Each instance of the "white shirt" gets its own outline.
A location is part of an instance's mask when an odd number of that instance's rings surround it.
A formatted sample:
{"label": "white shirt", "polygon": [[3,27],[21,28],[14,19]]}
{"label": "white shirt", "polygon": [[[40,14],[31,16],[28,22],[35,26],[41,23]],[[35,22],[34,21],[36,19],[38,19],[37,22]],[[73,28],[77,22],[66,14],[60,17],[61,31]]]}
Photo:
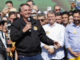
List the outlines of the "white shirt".
{"label": "white shirt", "polygon": [[[64,45],[64,39],[65,27],[57,23],[54,23],[51,27],[50,24],[47,24],[43,26],[44,30],[45,30],[46,34],[49,38],[58,42],[61,46],[62,48]],[[44,50],[46,49],[42,49],[42,56],[43,58],[44,56],[43,52],[44,54],[45,52],[45,56],[49,58],[50,59],[60,59],[64,58],[65,54],[64,55],[64,50],[65,49],[61,48],[57,50],[55,54],[50,55],[50,54],[47,53],[49,52],[46,53]],[[54,46],[50,46],[50,48],[54,48]],[[43,42],[41,45],[44,46]],[[46,56],[47,54],[48,54],[48,56]]]}
{"label": "white shirt", "polygon": [[[1,40],[3,43],[5,47],[6,49],[7,47],[5,38],[5,34],[4,32],[2,37],[2,32],[0,32],[0,36]],[[3,37],[4,37],[4,38],[3,39]]]}

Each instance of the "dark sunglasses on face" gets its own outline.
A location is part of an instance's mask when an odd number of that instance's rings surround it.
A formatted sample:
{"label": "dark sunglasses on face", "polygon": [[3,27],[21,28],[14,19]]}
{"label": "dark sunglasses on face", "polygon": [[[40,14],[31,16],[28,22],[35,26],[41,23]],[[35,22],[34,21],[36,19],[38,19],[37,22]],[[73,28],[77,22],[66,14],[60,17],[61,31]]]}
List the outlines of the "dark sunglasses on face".
{"label": "dark sunglasses on face", "polygon": [[42,22],[44,22],[45,19],[38,19]]}
{"label": "dark sunglasses on face", "polygon": [[60,11],[62,9],[55,9],[56,11]]}

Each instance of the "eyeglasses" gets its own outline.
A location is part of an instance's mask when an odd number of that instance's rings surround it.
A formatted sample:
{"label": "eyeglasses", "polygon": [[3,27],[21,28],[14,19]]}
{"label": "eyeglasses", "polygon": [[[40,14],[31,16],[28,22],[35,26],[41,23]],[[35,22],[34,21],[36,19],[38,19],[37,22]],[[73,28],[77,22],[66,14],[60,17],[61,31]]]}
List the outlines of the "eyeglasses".
{"label": "eyeglasses", "polygon": [[31,11],[31,9],[27,9],[24,11]]}
{"label": "eyeglasses", "polygon": [[45,19],[38,19],[42,22],[44,22]]}
{"label": "eyeglasses", "polygon": [[55,9],[56,11],[60,11],[62,9]]}

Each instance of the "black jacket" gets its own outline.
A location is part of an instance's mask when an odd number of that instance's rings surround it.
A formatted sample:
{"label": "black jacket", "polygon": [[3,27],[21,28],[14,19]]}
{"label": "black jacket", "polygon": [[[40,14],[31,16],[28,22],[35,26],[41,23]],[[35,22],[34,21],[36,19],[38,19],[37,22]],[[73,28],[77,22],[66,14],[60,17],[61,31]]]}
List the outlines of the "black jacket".
{"label": "black jacket", "polygon": [[35,19],[30,18],[30,21],[32,25],[32,27],[31,31],[26,31],[26,33],[23,33],[22,30],[25,26],[26,24],[23,19],[22,16],[21,18],[17,20],[12,24],[11,29],[11,40],[15,42],[16,42],[16,48],[19,55],[28,56],[33,56],[38,54],[41,53],[40,41],[44,43],[49,45],[53,45],[54,44],[53,40],[49,39],[46,35],[42,27],[39,22],[40,21],[33,20]]}
{"label": "black jacket", "polygon": [[6,48],[5,47],[0,37],[0,54],[3,55],[4,59],[6,60],[7,58]]}

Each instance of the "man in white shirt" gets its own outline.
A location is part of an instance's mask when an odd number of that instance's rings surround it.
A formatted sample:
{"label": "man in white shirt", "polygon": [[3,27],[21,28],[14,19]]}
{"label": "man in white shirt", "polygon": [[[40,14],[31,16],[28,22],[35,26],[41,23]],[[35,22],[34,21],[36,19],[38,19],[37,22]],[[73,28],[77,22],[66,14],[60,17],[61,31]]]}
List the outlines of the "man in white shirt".
{"label": "man in white shirt", "polygon": [[48,15],[49,24],[44,25],[43,27],[45,31],[47,36],[52,39],[56,41],[60,44],[60,47],[56,47],[55,45],[53,46],[49,46],[45,44],[41,43],[42,49],[42,56],[44,60],[63,60],[64,56],[65,56],[64,51],[64,47],[63,49],[64,45],[64,34],[65,30],[64,26],[61,25],[55,22],[55,15],[51,10],[50,12],[49,10]]}

